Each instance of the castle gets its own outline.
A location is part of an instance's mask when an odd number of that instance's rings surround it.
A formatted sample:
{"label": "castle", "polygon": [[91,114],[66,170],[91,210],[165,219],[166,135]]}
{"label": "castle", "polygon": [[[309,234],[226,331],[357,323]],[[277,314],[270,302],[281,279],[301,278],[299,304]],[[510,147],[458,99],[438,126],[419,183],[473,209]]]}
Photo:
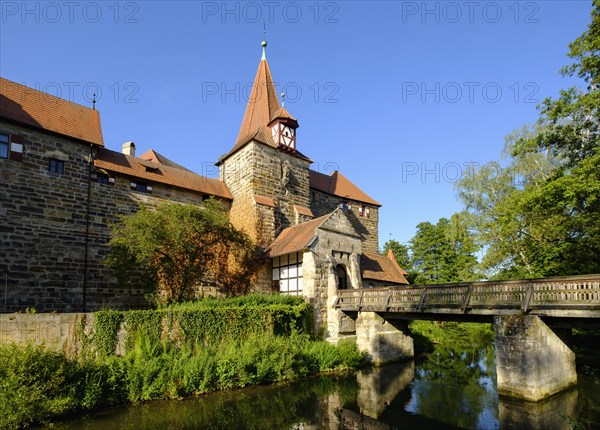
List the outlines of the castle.
{"label": "castle", "polygon": [[324,325],[327,321],[328,303],[340,288],[378,287],[408,283],[392,255],[378,255],[378,224],[380,204],[362,191],[339,171],[325,174],[310,169],[312,160],[302,152],[302,139],[297,132],[299,123],[279,102],[265,53],[266,45],[263,41],[263,52],[236,142],[217,162],[220,179],[203,177],[150,149],[137,157],[134,142],[124,143],[119,153],[104,146],[99,111],[82,106],[0,78],[0,312],[21,311],[28,307],[41,311],[75,311],[144,306],[143,288],[119,285],[110,269],[103,267],[112,226],[121,215],[134,213],[140,204],[155,205],[163,201],[198,203],[209,197],[220,199],[227,206],[232,224],[246,231],[269,255],[269,263],[259,268],[255,289],[304,296],[313,303]]}

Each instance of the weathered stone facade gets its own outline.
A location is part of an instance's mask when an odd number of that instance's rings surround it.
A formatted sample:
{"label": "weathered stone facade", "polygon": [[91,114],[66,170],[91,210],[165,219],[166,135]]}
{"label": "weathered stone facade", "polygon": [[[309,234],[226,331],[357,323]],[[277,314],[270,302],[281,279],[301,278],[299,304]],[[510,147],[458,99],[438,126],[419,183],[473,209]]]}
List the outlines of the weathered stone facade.
{"label": "weathered stone facade", "polygon": [[[350,221],[356,232],[360,235],[363,245],[363,251],[374,253],[378,253],[379,245],[378,229],[379,217],[379,208],[376,206],[349,199],[345,199],[322,192],[318,190],[312,189],[311,191],[310,208],[316,217],[330,213],[344,203],[348,204],[344,209]],[[366,214],[367,207],[369,211],[368,217]],[[361,207],[365,209],[360,210]]]}
{"label": "weathered stone facade", "polygon": [[[230,219],[235,226],[242,228],[255,237],[257,242],[266,246],[271,243],[281,230],[296,223],[296,215],[294,209],[294,205],[309,207],[310,202],[309,187],[309,161],[281,151],[258,142],[252,141],[222,162],[219,166],[221,180],[226,183],[234,199],[231,210]],[[267,211],[264,206],[259,210],[251,203],[254,195],[266,197],[272,200],[275,206]]]}
{"label": "weathered stone facade", "polygon": [[[144,290],[120,285],[104,264],[111,232],[111,226],[123,215],[134,213],[141,204],[152,206],[164,201],[176,201],[186,203],[198,203],[202,201],[201,194],[154,182],[151,194],[131,190],[131,182],[137,179],[119,175],[112,175],[114,182],[110,184],[97,183],[93,174],[89,182],[89,201],[88,196],[89,156],[95,157],[97,149],[79,141],[2,121],[0,125],[0,133],[22,136],[24,141],[21,161],[0,158],[0,213],[2,220],[0,227],[0,275],[8,303],[1,311],[21,311],[28,307],[41,311],[79,311],[84,309],[84,277],[85,281],[85,310],[140,307],[145,305]],[[64,173],[49,173],[49,159],[64,161]],[[88,247],[87,275],[85,256],[86,242]]]}
{"label": "weathered stone facade", "polygon": [[557,393],[577,384],[577,376],[575,362],[575,354],[538,316],[528,315],[494,316],[497,377],[498,393],[502,396],[514,397],[536,402],[548,398]]}
{"label": "weathered stone facade", "polygon": [[347,288],[359,288],[360,282],[359,256],[361,252],[361,242],[344,213],[338,209],[317,229],[317,239],[309,249],[304,253],[302,266],[303,272],[303,292],[313,307],[317,331],[333,342],[336,342],[345,326],[343,321],[344,315],[333,307],[335,301],[337,297],[337,291],[340,286],[336,270],[339,264],[344,268],[347,276]]}

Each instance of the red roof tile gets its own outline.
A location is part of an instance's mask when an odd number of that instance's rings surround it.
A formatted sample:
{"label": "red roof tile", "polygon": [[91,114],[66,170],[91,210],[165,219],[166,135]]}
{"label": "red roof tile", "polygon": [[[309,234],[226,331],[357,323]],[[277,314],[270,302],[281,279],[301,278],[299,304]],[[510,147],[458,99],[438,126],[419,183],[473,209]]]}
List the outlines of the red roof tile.
{"label": "red roof tile", "polygon": [[[108,171],[146,180],[152,182],[161,183],[184,189],[227,199],[233,198],[225,183],[217,179],[204,177],[188,170],[173,167],[166,165],[151,162],[103,148],[99,148],[97,157],[94,161],[95,167]],[[147,171],[147,165],[150,163],[158,167],[152,171]]]}
{"label": "red roof tile", "polygon": [[103,146],[103,140],[99,112],[81,105],[56,97],[0,77],[0,117],[27,126],[48,131],[98,145]]}
{"label": "red roof tile", "polygon": [[300,251],[306,248],[315,236],[317,229],[332,215],[330,214],[284,229],[267,250],[270,257],[274,257]]}
{"label": "red roof tile", "polygon": [[240,129],[236,145],[246,142],[247,137],[255,133],[259,127],[266,127],[280,107],[269,66],[265,58],[260,62]]}
{"label": "red roof tile", "polygon": [[381,255],[369,253],[363,253],[360,257],[360,268],[362,278],[366,280],[373,280],[386,282],[394,284],[409,284],[402,272],[405,273],[395,261]]}
{"label": "red roof tile", "polygon": [[314,215],[310,208],[304,207],[305,206],[294,205],[294,208],[297,213],[301,215],[312,217],[314,217]]}
{"label": "red roof tile", "polygon": [[[292,119],[296,121],[285,108],[280,107],[269,66],[266,59],[262,59],[259,65],[236,143],[230,151],[219,159],[217,165],[253,140],[275,148],[279,146],[273,141],[271,129],[268,126],[272,119],[279,117]],[[308,161],[312,161],[299,151],[295,150],[292,154]]]}
{"label": "red roof tile", "polygon": [[351,200],[353,200],[378,206],[382,205],[370,197],[338,171],[336,171],[329,175],[311,170],[309,170],[310,187],[328,194]]}
{"label": "red roof tile", "polygon": [[407,275],[407,272],[398,264],[394,254],[391,248],[388,249],[387,258],[390,260],[396,265],[398,270],[404,275]]}
{"label": "red roof tile", "polygon": [[253,195],[253,198],[256,203],[260,205],[271,207],[276,207],[276,206],[272,198],[267,197],[259,195]]}
{"label": "red roof tile", "polygon": [[275,112],[271,118],[271,122],[272,121],[277,118],[283,118],[292,120],[296,122],[297,124],[297,120],[284,108],[286,107],[281,107],[280,109]]}

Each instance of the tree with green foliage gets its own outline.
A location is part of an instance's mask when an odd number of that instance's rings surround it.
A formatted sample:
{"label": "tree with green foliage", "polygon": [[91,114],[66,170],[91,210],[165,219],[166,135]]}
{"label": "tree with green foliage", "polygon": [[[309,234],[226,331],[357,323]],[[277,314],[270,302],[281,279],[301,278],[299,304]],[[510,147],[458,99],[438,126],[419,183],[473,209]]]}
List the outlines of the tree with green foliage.
{"label": "tree with green foliage", "polygon": [[479,250],[469,227],[469,213],[457,213],[452,215],[450,219],[441,218],[436,225],[429,222],[423,222],[417,225],[417,231],[414,237],[410,240],[411,248],[411,266],[415,273],[414,283],[423,285],[430,284],[468,281],[478,279],[477,267],[478,263],[475,253]]}
{"label": "tree with green foliage", "polygon": [[228,295],[235,295],[247,292],[250,286],[257,255],[255,247],[246,234],[237,230],[230,224],[223,204],[211,199],[203,202],[201,206],[173,203],[165,203],[153,208],[143,207],[135,214],[122,217],[120,223],[115,226],[109,245],[112,249],[106,263],[123,276],[131,275],[133,268],[139,269],[143,274],[154,281],[158,290],[159,302],[176,302],[192,299],[195,286],[209,279],[221,286]]}
{"label": "tree with green foliage", "polygon": [[495,278],[533,277],[593,273],[600,271],[600,137],[600,0],[594,0],[590,23],[587,30],[570,45],[569,57],[576,61],[560,71],[565,76],[577,76],[587,83],[586,90],[573,87],[562,91],[557,99],[546,98],[540,106],[540,118],[533,127],[528,127],[508,137],[503,164],[488,164],[466,175],[457,185],[460,196],[470,212],[478,218],[476,224],[480,243],[487,249],[482,265]]}
{"label": "tree with green foliage", "polygon": [[513,149],[519,140],[530,138],[538,132],[534,127],[525,127],[507,137],[502,159],[497,162],[490,163],[470,172],[461,179],[457,185],[459,195],[472,215],[478,241],[486,250],[481,263],[482,268],[494,275],[506,278],[517,278],[543,275],[536,272],[536,267],[545,265],[541,260],[553,249],[543,245],[539,238],[552,230],[552,218],[544,219],[538,217],[535,211],[526,208],[525,201],[529,192],[540,189],[558,167],[559,163],[549,153],[535,152],[514,153]]}

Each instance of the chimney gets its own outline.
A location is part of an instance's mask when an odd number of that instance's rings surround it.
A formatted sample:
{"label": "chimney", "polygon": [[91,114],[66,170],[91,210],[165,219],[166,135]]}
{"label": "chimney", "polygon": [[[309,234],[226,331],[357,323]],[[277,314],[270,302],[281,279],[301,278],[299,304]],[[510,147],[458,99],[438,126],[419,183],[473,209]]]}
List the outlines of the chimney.
{"label": "chimney", "polygon": [[128,141],[130,142],[125,142],[122,146],[122,153],[130,156],[135,157],[135,145],[133,141]]}

